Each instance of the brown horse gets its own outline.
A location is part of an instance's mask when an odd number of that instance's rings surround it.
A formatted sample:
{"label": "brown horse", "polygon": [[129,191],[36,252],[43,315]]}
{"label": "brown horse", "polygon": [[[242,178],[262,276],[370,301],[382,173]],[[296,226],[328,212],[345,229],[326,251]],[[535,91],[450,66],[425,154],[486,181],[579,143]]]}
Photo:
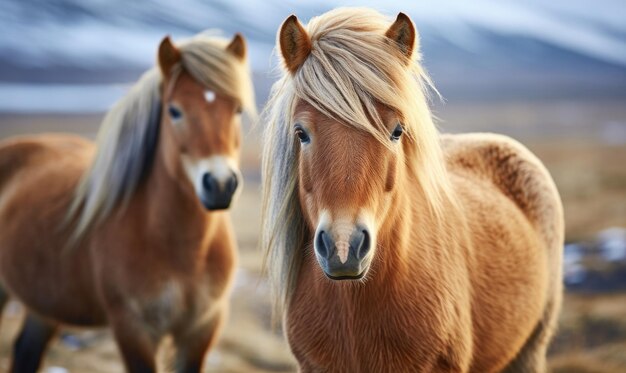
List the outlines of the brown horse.
{"label": "brown horse", "polygon": [[555,185],[539,160],[520,144],[504,136],[485,134],[442,136],[435,130],[424,91],[431,84],[419,63],[416,31],[410,18],[401,13],[394,22],[371,10],[342,8],[312,19],[305,28],[293,15],[284,22],[277,37],[286,73],[274,88],[268,109],[263,161],[264,199],[262,243],[267,252],[268,270],[291,348],[303,372],[531,372],[545,371],[545,356],[561,303],[561,264],[563,237],[562,208]]}
{"label": "brown horse", "polygon": [[26,319],[15,345],[12,372],[36,372],[47,345],[59,325],[111,326],[129,372],[155,372],[155,354],[162,337],[171,334],[177,351],[176,370],[182,372],[200,372],[205,353],[211,346],[226,315],[227,297],[236,259],[236,244],[228,214],[220,210],[228,208],[242,181],[238,168],[240,137],[240,113],[242,109],[254,114],[254,105],[244,39],[238,33],[232,41],[200,35],[174,46],[168,37],[162,41],[158,54],[159,69],[151,69],[106,115],[96,144],[70,135],[43,135],[6,140],[0,146],[0,275],[2,286],[1,305],[12,295],[24,303],[27,309]]}

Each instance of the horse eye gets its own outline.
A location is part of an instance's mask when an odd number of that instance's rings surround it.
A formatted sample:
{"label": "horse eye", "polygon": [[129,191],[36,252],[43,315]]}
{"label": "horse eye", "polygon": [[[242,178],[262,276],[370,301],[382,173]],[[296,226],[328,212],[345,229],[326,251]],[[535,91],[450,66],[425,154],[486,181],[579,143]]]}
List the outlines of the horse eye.
{"label": "horse eye", "polygon": [[403,129],[401,124],[397,124],[391,135],[391,140],[394,141],[398,141],[403,133]]}
{"label": "horse eye", "polygon": [[181,119],[182,118],[182,114],[181,110],[171,105],[168,108],[168,112],[170,116],[173,121],[177,121]]}
{"label": "horse eye", "polygon": [[302,127],[301,125],[296,125],[295,128],[295,133],[298,137],[301,143],[305,144],[310,142],[310,138],[306,132]]}

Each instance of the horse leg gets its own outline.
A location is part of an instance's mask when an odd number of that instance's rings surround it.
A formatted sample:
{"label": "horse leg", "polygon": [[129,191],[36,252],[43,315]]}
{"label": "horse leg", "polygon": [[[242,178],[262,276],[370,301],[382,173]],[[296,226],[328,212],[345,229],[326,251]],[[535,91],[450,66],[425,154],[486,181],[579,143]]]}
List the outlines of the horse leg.
{"label": "horse leg", "polygon": [[1,316],[5,306],[9,299],[9,295],[4,288],[0,285],[0,318]]}
{"label": "horse leg", "polygon": [[213,346],[217,338],[218,332],[222,323],[222,314],[218,313],[212,320],[202,326],[180,332],[173,333],[176,350],[176,373],[196,373],[201,372],[205,355],[209,349]]}
{"label": "horse leg", "polygon": [[547,371],[546,360],[546,355],[550,340],[554,332],[558,318],[560,306],[560,300],[554,300],[547,305],[543,318],[538,323],[525,344],[512,362],[508,364],[503,373],[534,373]]}
{"label": "horse leg", "polygon": [[49,342],[56,332],[57,326],[30,313],[28,313],[18,337],[14,345],[14,349],[12,366],[10,371],[16,373],[36,373],[40,365],[42,357]]}
{"label": "horse leg", "polygon": [[152,334],[142,321],[134,317],[115,317],[112,321],[112,325],[115,339],[122,356],[127,372],[132,373],[152,373],[156,372],[156,361],[155,356],[158,345],[159,338]]}

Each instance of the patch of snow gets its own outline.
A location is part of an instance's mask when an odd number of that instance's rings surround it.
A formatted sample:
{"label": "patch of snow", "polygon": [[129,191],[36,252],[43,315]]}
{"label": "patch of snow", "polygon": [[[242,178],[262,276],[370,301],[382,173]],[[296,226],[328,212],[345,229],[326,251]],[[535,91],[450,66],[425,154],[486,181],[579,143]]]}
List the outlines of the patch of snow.
{"label": "patch of snow", "polygon": [[615,227],[604,230],[598,234],[599,248],[604,258],[608,261],[614,262],[619,261],[626,261],[626,229]]}

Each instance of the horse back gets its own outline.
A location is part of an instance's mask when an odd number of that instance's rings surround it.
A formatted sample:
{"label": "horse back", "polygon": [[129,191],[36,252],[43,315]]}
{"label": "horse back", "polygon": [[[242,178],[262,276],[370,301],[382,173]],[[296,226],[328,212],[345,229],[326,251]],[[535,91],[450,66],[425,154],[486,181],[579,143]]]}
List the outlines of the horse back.
{"label": "horse back", "polygon": [[[55,163],[64,158],[69,159],[76,159],[76,155],[87,155],[93,152],[93,144],[90,142],[80,137],[72,135],[48,134],[33,136],[20,136],[7,139],[0,142],[0,188],[11,180],[14,175],[28,168],[40,166],[46,167],[46,163]],[[77,161],[81,163],[81,158]]]}
{"label": "horse back", "polygon": [[486,181],[492,184],[519,208],[535,229],[547,247],[560,249],[563,239],[563,211],[561,201],[554,182],[545,167],[538,158],[520,143],[506,136],[487,133],[476,133],[472,134],[452,135],[442,135],[442,145],[446,159],[448,169],[454,174],[460,175],[464,178]]}

